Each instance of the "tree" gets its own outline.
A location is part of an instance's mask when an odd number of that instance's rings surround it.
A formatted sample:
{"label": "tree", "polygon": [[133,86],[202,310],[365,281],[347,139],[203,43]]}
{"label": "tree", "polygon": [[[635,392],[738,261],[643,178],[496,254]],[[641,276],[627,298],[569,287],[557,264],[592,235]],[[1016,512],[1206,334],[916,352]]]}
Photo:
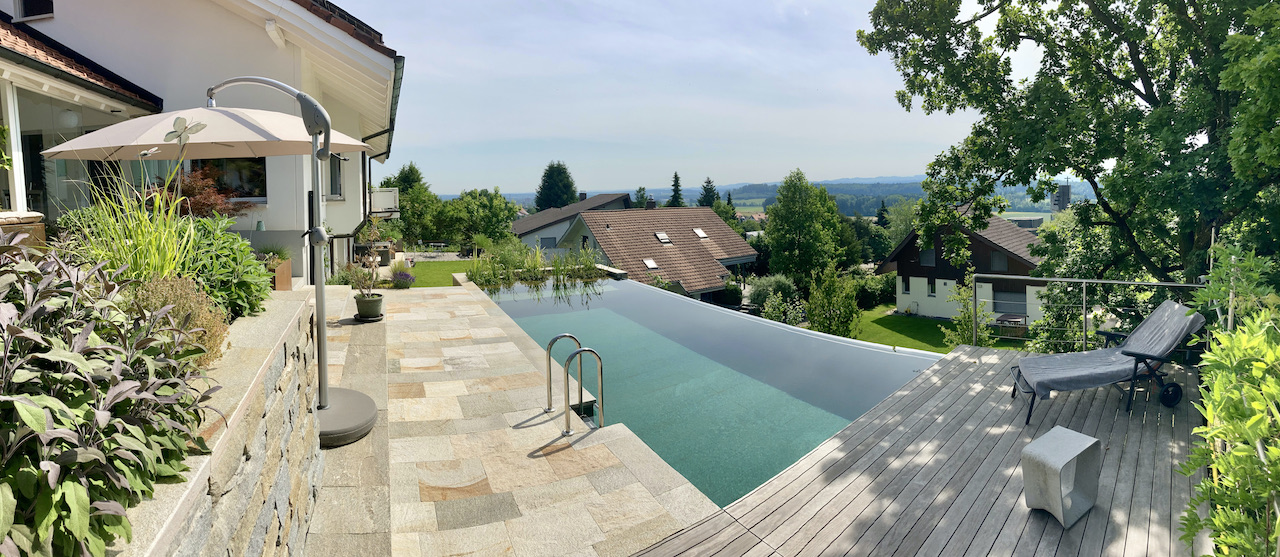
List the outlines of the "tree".
{"label": "tree", "polygon": [[726,203],[730,208],[734,208],[736,211],[736,208],[733,203],[732,198],[732,193],[727,191],[726,196]]}
{"label": "tree", "polygon": [[810,329],[843,337],[854,338],[861,332],[862,309],[858,305],[859,282],[847,274],[841,272],[832,263],[814,277],[815,286],[805,307],[805,313],[810,325]]}
{"label": "tree", "polygon": [[712,206],[715,202],[720,200],[720,196],[714,185],[713,181],[708,177],[705,181],[702,187],[701,194],[697,202],[698,206],[708,207]]}
{"label": "tree", "polygon": [[713,202],[712,209],[727,225],[740,235],[744,233],[743,225],[737,219],[736,211],[732,207],[717,199]]}
{"label": "tree", "polygon": [[875,225],[886,229],[889,225],[889,219],[888,217],[889,213],[884,200],[882,199],[880,203],[880,208],[876,211]]}
{"label": "tree", "polygon": [[578,194],[572,177],[564,162],[560,161],[552,161],[547,166],[543,173],[541,181],[535,197],[535,206],[539,211],[551,208],[563,207],[578,201]]}
{"label": "tree", "polygon": [[915,211],[917,200],[911,199],[904,199],[887,207],[888,239],[892,249],[902,242],[915,229]]}
{"label": "tree", "polygon": [[677,172],[673,174],[672,194],[666,204],[666,207],[684,207],[685,205],[681,191],[680,180]]}
{"label": "tree", "polygon": [[403,231],[403,237],[407,243],[415,245],[444,239],[436,222],[444,205],[437,195],[430,191],[429,184],[423,183],[412,187],[401,194],[399,199],[400,215]]}
{"label": "tree", "polygon": [[411,190],[413,187],[427,185],[421,172],[414,162],[409,162],[401,167],[395,174],[384,177],[379,184],[381,188],[397,188],[402,194]]}
{"label": "tree", "polygon": [[634,206],[641,208],[645,208],[647,203],[651,198],[647,193],[645,186],[639,186],[634,194]]}
{"label": "tree", "polygon": [[814,271],[822,269],[839,258],[843,251],[834,243],[841,219],[835,204],[825,189],[812,185],[798,168],[785,178],[777,193],[777,201],[768,207],[764,238],[769,247],[770,255],[769,266],[770,272],[788,275],[799,285],[808,285]]}
{"label": "tree", "polygon": [[994,315],[985,302],[981,300],[975,309],[973,302],[973,279],[974,269],[971,264],[967,269],[965,280],[957,282],[952,294],[948,296],[947,300],[958,305],[959,309],[957,313],[952,319],[952,327],[939,325],[944,335],[944,342],[951,350],[962,344],[984,347],[993,346],[994,342],[989,325],[993,321]]}
{"label": "tree", "polygon": [[[872,31],[858,31],[858,41],[871,53],[889,52],[906,82],[896,99],[909,110],[918,97],[925,112],[970,110],[981,115],[966,139],[937,156],[928,168],[919,215],[923,238],[957,222],[977,231],[1007,202],[995,193],[997,186],[1023,187],[1037,202],[1057,187],[1052,178],[1067,173],[1085,182],[1097,199],[1072,205],[1081,227],[1098,231],[1106,257],[1095,257],[1078,277],[1085,278],[1116,270],[1128,278],[1147,276],[1170,281],[1193,279],[1206,270],[1207,250],[1216,231],[1275,217],[1280,168],[1258,132],[1273,129],[1277,114],[1274,53],[1280,9],[1266,0],[1239,0],[1045,3],[1038,0],[984,1],[977,15],[960,14],[960,3],[923,0],[879,0],[871,15]],[[1044,52],[1032,78],[1014,79],[1010,57],[1018,48],[1030,45]],[[966,242],[957,226],[946,237],[946,252],[955,260],[967,258]]]}
{"label": "tree", "polygon": [[496,188],[491,192],[486,189],[464,191],[458,198],[446,202],[441,213],[441,224],[443,229],[448,232],[452,240],[469,245],[477,234],[498,241],[512,235],[511,224],[514,220],[518,211],[518,206],[508,200]]}

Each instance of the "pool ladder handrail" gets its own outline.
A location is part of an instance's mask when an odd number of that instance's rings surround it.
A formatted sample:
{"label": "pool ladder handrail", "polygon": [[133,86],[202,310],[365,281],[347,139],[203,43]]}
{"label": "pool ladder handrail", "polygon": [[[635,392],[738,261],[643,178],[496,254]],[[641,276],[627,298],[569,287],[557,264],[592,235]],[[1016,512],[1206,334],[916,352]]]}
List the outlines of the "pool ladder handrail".
{"label": "pool ladder handrail", "polygon": [[568,382],[569,378],[569,364],[574,358],[578,358],[579,367],[578,380],[579,408],[583,403],[583,389],[581,366],[581,354],[588,353],[594,355],[597,362],[598,392],[596,403],[597,428],[604,427],[604,396],[603,365],[602,358],[593,348],[579,348],[570,354],[566,359],[563,367],[564,371],[565,397],[565,424],[562,435],[567,437],[573,435],[570,418],[570,411],[572,407],[569,403],[570,395]]}
{"label": "pool ladder handrail", "polygon": [[[554,411],[552,390],[553,392],[552,379],[552,358],[551,354],[553,346],[561,339],[567,338],[573,341],[577,349],[581,349],[583,344],[573,335],[569,333],[561,333],[552,338],[547,345],[546,352],[547,403],[544,409],[544,413],[550,413]],[[580,378],[582,374],[581,363],[581,358],[579,358],[578,365],[578,374]],[[568,399],[566,395],[566,405],[568,405]],[[566,369],[566,380],[568,376]]]}

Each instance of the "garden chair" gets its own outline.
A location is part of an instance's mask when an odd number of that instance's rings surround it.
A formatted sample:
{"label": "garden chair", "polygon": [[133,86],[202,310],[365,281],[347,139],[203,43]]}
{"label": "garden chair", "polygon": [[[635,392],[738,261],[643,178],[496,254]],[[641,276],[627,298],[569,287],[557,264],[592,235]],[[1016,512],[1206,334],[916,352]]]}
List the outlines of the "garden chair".
{"label": "garden chair", "polygon": [[[1029,422],[1036,398],[1048,399],[1052,391],[1069,391],[1112,385],[1124,392],[1119,383],[1128,382],[1126,411],[1130,411],[1136,382],[1141,379],[1154,380],[1160,385],[1160,401],[1167,407],[1174,407],[1182,398],[1182,388],[1176,383],[1165,383],[1163,378],[1168,373],[1160,371],[1161,365],[1171,361],[1169,357],[1182,343],[1184,338],[1200,329],[1206,318],[1181,304],[1167,299],[1129,334],[1105,332],[1108,347],[1083,352],[1043,355],[1022,358],[1011,370],[1014,379],[1013,398],[1019,391],[1032,395],[1025,422]],[[1113,341],[1124,339],[1118,346],[1109,346]]]}

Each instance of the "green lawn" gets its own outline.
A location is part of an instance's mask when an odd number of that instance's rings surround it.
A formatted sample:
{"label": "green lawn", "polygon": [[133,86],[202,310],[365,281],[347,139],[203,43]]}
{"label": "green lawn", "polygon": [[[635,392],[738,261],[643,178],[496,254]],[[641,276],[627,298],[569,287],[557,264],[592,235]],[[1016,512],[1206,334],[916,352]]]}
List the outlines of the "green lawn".
{"label": "green lawn", "polygon": [[[894,308],[894,304],[887,304],[864,312],[862,322],[862,332],[857,338],[861,340],[894,346],[898,346],[942,353],[946,353],[950,350],[943,341],[944,336],[940,326],[951,326],[950,322],[931,318],[888,314]],[[995,346],[1002,348],[1019,348],[1021,343],[1001,339]]]}
{"label": "green lawn", "polygon": [[413,287],[430,287],[453,286],[452,274],[469,271],[473,262],[469,260],[462,261],[419,261],[414,264],[412,271],[416,278]]}

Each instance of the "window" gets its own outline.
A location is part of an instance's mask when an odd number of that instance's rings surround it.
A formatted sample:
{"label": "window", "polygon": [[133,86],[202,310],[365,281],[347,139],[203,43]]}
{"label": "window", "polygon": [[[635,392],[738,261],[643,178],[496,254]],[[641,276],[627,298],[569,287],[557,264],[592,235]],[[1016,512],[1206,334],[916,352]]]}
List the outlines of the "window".
{"label": "window", "polygon": [[53,16],[53,0],[15,0],[15,20],[26,20],[51,17]]}
{"label": "window", "polygon": [[694,228],[693,231],[700,239],[703,239],[708,238],[708,235],[700,228]]}
{"label": "window", "polygon": [[586,250],[589,246],[589,236],[585,235],[581,236],[581,248]]}
{"label": "window", "polygon": [[658,266],[655,260],[645,258],[647,259],[643,259],[643,263],[645,264],[648,269],[658,269]]}
{"label": "window", "polygon": [[927,286],[928,292],[928,297],[936,297],[936,282],[934,278],[928,278]]}
{"label": "window", "polygon": [[326,196],[331,199],[343,199],[342,180],[342,160],[335,156],[331,155],[329,161],[329,189]]}
{"label": "window", "polygon": [[557,244],[557,237],[541,237],[539,240],[541,248],[548,249],[554,249]]}
{"label": "window", "polygon": [[240,158],[238,159],[217,159],[192,161],[192,168],[214,169],[219,189],[229,190],[235,198],[250,200],[265,203],[267,195],[266,178],[266,158]]}
{"label": "window", "polygon": [[902,293],[906,295],[910,295],[910,277],[903,276],[901,277],[902,281]]}
{"label": "window", "polygon": [[670,239],[666,233],[662,232],[655,232],[655,236],[661,243],[665,244],[669,244],[671,243]]}
{"label": "window", "polygon": [[1008,258],[1006,254],[1002,252],[994,251],[991,254],[991,271],[1008,271]]}
{"label": "window", "polygon": [[933,249],[920,250],[919,261],[920,265],[924,267],[932,267],[936,266],[936,250]]}

